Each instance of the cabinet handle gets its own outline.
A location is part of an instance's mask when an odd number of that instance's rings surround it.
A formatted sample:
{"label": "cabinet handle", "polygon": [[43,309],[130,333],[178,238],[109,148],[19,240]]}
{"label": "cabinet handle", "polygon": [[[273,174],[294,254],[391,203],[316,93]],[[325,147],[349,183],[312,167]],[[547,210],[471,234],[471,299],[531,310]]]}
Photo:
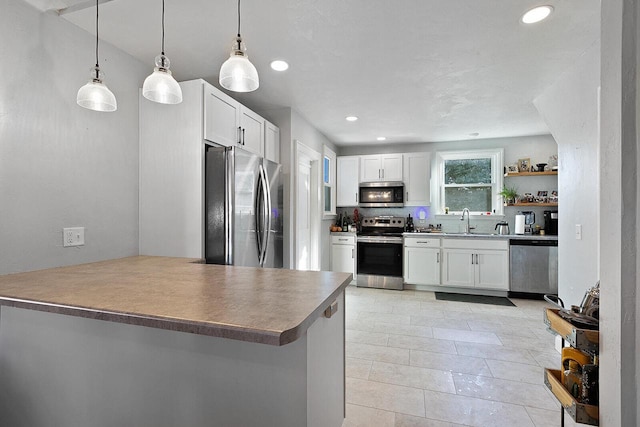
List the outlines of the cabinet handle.
{"label": "cabinet handle", "polygon": [[427,244],[430,242],[428,241],[418,241],[415,243],[420,243]]}
{"label": "cabinet handle", "polygon": [[474,262],[474,254],[471,254],[471,263],[473,266]]}
{"label": "cabinet handle", "polygon": [[480,264],[479,263],[479,256],[478,254],[474,255],[476,256],[476,265]]}
{"label": "cabinet handle", "polygon": [[242,138],[241,134],[242,130],[241,126],[238,126],[238,130],[237,134],[238,140],[238,145],[241,145],[242,141],[241,138]]}
{"label": "cabinet handle", "polygon": [[356,258],[355,257],[355,250],[356,249],[352,248],[352,259]]}
{"label": "cabinet handle", "polygon": [[438,251],[437,256],[437,263],[440,263],[440,254]]}
{"label": "cabinet handle", "polygon": [[355,196],[355,200],[357,204],[358,202],[358,194],[356,191]]}
{"label": "cabinet handle", "polygon": [[379,179],[381,179],[381,169],[379,169]]}
{"label": "cabinet handle", "polygon": [[243,127],[242,132],[242,144],[244,147],[245,143],[245,130]]}
{"label": "cabinet handle", "polygon": [[345,242],[349,240],[350,239],[343,238],[345,239],[342,238],[337,239],[340,241],[345,241]]}
{"label": "cabinet handle", "polygon": [[384,169],[381,169],[382,173],[382,177],[384,180]]}
{"label": "cabinet handle", "polygon": [[409,200],[409,193],[407,190],[406,195],[406,200],[405,201]]}

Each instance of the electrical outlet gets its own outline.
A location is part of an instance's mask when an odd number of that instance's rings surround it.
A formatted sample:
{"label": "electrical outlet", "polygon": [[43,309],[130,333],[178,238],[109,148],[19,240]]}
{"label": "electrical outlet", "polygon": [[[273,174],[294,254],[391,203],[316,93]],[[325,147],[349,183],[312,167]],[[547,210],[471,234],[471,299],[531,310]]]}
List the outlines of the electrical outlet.
{"label": "electrical outlet", "polygon": [[85,244],[84,233],[86,228],[82,227],[75,227],[71,228],[63,228],[63,247],[81,246]]}

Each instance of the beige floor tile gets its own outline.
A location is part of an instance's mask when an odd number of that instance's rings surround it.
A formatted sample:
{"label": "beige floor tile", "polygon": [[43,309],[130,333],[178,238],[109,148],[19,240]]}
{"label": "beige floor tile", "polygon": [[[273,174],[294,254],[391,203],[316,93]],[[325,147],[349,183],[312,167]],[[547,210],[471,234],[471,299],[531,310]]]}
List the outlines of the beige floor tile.
{"label": "beige floor tile", "polygon": [[405,335],[410,336],[431,338],[433,335],[432,328],[430,327],[410,325],[405,325],[385,323],[375,323],[371,326],[371,330],[376,332],[385,333],[396,335]]}
{"label": "beige floor tile", "polygon": [[407,349],[394,348],[367,344],[347,342],[345,352],[347,357],[386,362],[409,365],[409,350]]}
{"label": "beige floor tile", "polygon": [[502,344],[497,335],[491,332],[466,331],[454,329],[434,328],[433,327],[434,338],[448,340],[463,342],[467,342],[500,345]]}
{"label": "beige floor tile", "polygon": [[395,427],[395,413],[378,409],[356,405],[348,404],[346,406],[346,417],[341,427]]}
{"label": "beige floor tile", "polygon": [[529,349],[532,350],[554,350],[555,338],[550,334],[546,339],[538,337],[525,338],[520,336],[499,333],[496,334],[504,346],[508,347]]}
{"label": "beige floor tile", "polygon": [[351,358],[352,357],[345,357],[345,376],[348,377],[363,379],[368,379],[371,368],[373,362],[371,360]]}
{"label": "beige floor tile", "polygon": [[401,414],[396,414],[396,420],[395,427],[462,427],[462,425],[425,418]]}
{"label": "beige floor tile", "polygon": [[418,315],[416,316],[428,317],[438,319],[444,319],[444,310],[424,309],[419,306],[411,306],[405,307],[397,305],[393,305],[393,313],[404,314],[408,314],[413,316]]}
{"label": "beige floor tile", "polygon": [[418,416],[424,416],[425,412],[424,399],[424,391],[419,389],[350,378],[346,378],[346,397],[347,403],[390,411],[397,412]]}
{"label": "beige floor tile", "polygon": [[345,318],[345,328],[348,330],[355,330],[372,332],[374,327],[373,322],[365,321],[357,319],[353,319]]}
{"label": "beige floor tile", "polygon": [[412,297],[413,299],[421,301],[435,301],[435,293],[431,291],[414,291],[414,295]]}
{"label": "beige floor tile", "polygon": [[489,332],[507,334],[529,338],[533,335],[537,339],[537,335],[531,331],[530,327],[524,322],[519,321],[515,322],[511,321],[510,323],[495,322],[491,322],[484,320],[477,320],[479,321],[469,322],[469,328],[474,331]]}
{"label": "beige floor tile", "polygon": [[556,369],[560,369],[561,363],[561,354],[555,350],[542,352],[533,350],[528,350],[539,366],[544,367]]}
{"label": "beige floor tile", "polygon": [[455,393],[455,386],[453,381],[451,372],[419,367],[394,364],[374,361],[368,379],[374,381],[411,387],[436,391],[451,393]]}
{"label": "beige floor tile", "polygon": [[434,352],[441,353],[456,354],[456,350],[455,343],[452,341],[435,339],[424,337],[416,337],[401,335],[389,334],[388,347],[393,347]]}
{"label": "beige floor tile", "polygon": [[534,365],[538,364],[536,360],[531,354],[529,350],[509,348],[499,345],[482,344],[461,342],[456,342],[455,346],[458,354],[462,355],[489,359],[500,360],[523,363]]}
{"label": "beige floor tile", "polygon": [[472,426],[485,427],[535,427],[524,407],[517,405],[443,393],[425,391],[425,398],[426,416],[430,418]]}
{"label": "beige floor tile", "polygon": [[414,325],[434,327],[454,329],[465,330],[470,330],[469,324],[466,320],[450,319],[441,318],[432,316],[415,315],[411,314],[411,324]]}
{"label": "beige floor tile", "polygon": [[453,379],[455,383],[456,390],[456,394],[461,395],[514,404],[552,410],[559,409],[558,403],[543,384],[527,386],[526,393],[523,393],[523,387],[521,382],[485,377],[462,374],[454,374]]}
{"label": "beige floor tile", "polygon": [[393,306],[377,302],[374,303],[366,302],[365,303],[345,304],[347,312],[352,311],[359,312],[386,313],[392,313],[393,309]]}
{"label": "beige floor tile", "polygon": [[450,354],[428,352],[416,350],[410,350],[410,365],[434,369],[451,371],[457,373],[465,373],[475,375],[491,376],[491,372],[484,359]]}
{"label": "beige floor tile", "polygon": [[544,374],[544,370],[542,367],[525,364],[520,363],[487,359],[486,362],[489,366],[493,377],[498,378],[521,382],[525,382],[538,385],[543,383]]}
{"label": "beige floor tile", "polygon": [[389,335],[384,333],[370,332],[347,329],[345,332],[345,341],[350,342],[363,343],[384,346],[388,345],[387,344]]}
{"label": "beige floor tile", "polygon": [[421,302],[421,308],[428,311],[433,310],[454,313],[471,313],[470,307],[472,304],[462,302],[452,301],[434,300],[436,301],[427,301]]}
{"label": "beige floor tile", "polygon": [[358,317],[359,320],[374,322],[388,323],[410,325],[410,315],[406,314],[379,313],[375,312],[368,312],[360,311]]}
{"label": "beige floor tile", "polygon": [[[555,410],[546,410],[537,408],[525,407],[526,410],[536,427],[556,427],[560,426],[561,421],[561,413],[559,408]],[[584,426],[584,424],[576,424],[569,415],[565,414],[564,416],[565,422],[565,427],[573,427]]]}

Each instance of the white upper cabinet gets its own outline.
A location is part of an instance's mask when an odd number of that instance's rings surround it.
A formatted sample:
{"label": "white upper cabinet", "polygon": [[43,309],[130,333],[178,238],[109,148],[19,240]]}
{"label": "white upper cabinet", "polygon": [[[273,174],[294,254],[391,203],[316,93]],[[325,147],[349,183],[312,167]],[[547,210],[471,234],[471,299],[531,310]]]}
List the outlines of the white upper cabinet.
{"label": "white upper cabinet", "polygon": [[241,106],[240,111],[240,146],[244,149],[262,157],[264,153],[264,129],[265,119],[246,107]]}
{"label": "white upper cabinet", "polygon": [[402,154],[381,154],[379,155],[375,155],[361,156],[361,170],[360,181],[363,182],[386,181],[402,181],[403,177],[403,161]]}
{"label": "white upper cabinet", "polygon": [[280,132],[278,127],[271,123],[265,120],[265,133],[264,156],[265,158],[274,162],[280,163]]}
{"label": "white upper cabinet", "polygon": [[241,105],[237,101],[210,85],[205,83],[204,88],[204,139],[225,146],[233,146],[241,142],[241,134],[239,126]]}
{"label": "white upper cabinet", "polygon": [[360,156],[341,156],[337,158],[337,198],[336,205],[340,207],[350,207],[358,205],[359,177],[360,165]]}
{"label": "white upper cabinet", "polygon": [[430,153],[407,153],[403,155],[403,180],[405,187],[405,206],[426,206],[430,205],[430,177],[431,173],[430,168],[431,164]]}

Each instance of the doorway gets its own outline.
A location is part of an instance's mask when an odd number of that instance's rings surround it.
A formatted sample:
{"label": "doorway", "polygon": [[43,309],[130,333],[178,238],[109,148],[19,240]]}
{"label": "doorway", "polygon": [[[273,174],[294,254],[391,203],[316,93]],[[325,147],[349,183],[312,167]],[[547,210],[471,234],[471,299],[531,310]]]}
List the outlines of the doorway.
{"label": "doorway", "polygon": [[321,213],[319,184],[320,180],[320,153],[308,147],[299,141],[295,141],[296,149],[295,207],[295,228],[294,251],[296,257],[294,266],[298,270],[313,270],[318,271],[320,267],[320,223]]}

